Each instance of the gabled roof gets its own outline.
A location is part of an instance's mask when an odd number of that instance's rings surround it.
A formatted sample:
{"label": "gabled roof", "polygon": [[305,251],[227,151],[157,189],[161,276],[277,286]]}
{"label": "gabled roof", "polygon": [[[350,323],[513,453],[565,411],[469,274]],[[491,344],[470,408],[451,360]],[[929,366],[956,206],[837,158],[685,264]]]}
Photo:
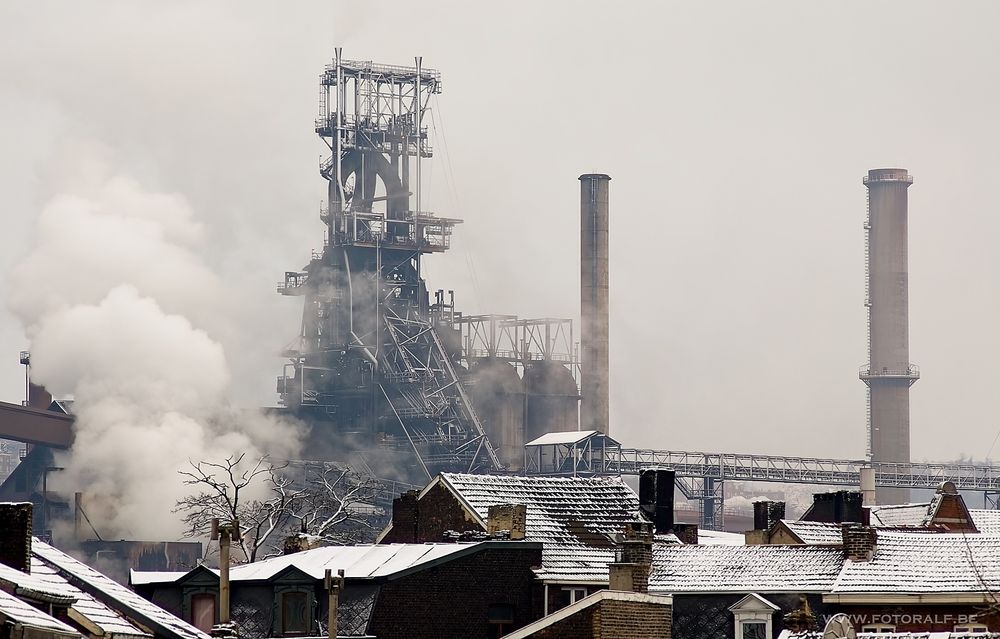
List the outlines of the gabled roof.
{"label": "gabled roof", "polygon": [[0,590],[0,616],[4,617],[11,622],[32,628],[69,637],[78,638],[82,636],[75,629],[8,593]]}
{"label": "gabled roof", "polygon": [[130,639],[149,638],[153,636],[130,623],[120,615],[90,595],[75,587],[59,575],[57,571],[34,555],[31,559],[31,573],[27,574],[13,568],[0,564],[0,584],[21,598],[46,604],[50,603],[68,607],[68,613],[70,618],[94,634],[104,635],[109,638]]}
{"label": "gabled roof", "polygon": [[841,525],[833,523],[806,521],[796,521],[783,519],[779,522],[804,545],[842,545]]}
{"label": "gabled roof", "polygon": [[728,608],[729,612],[746,611],[769,611],[774,612],[780,610],[780,607],[767,600],[755,593],[750,593]]}
{"label": "gabled roof", "polygon": [[585,430],[581,431],[560,431],[547,433],[523,445],[529,447],[551,445],[570,445],[579,443],[596,436],[601,436],[613,446],[620,446],[619,442],[595,430]]}
{"label": "gabled roof", "polygon": [[42,564],[47,566],[71,585],[89,595],[94,599],[159,635],[173,639],[209,639],[208,635],[145,599],[136,593],[66,554],[33,537],[32,542],[32,555]]}
{"label": "gabled roof", "polygon": [[843,563],[843,554],[839,548],[807,546],[754,545],[748,546],[714,545],[710,546],[655,544],[653,552],[653,564],[649,582],[650,592],[692,593],[697,592],[826,592],[834,585]]}
{"label": "gabled roof", "polygon": [[877,532],[876,551],[872,559],[864,562],[845,561],[842,571],[832,590],[834,594],[853,593],[984,593],[1000,591],[1000,535],[950,533],[928,534],[881,530]]}
{"label": "gabled roof", "polygon": [[484,527],[490,506],[500,504],[524,504],[526,508],[526,540],[543,542],[543,568],[537,572],[541,578],[549,580],[606,582],[608,578],[608,564],[613,561],[614,549],[613,537],[623,531],[627,523],[641,521],[638,511],[638,496],[620,478],[608,477],[533,477],[442,473],[438,478],[471,512]]}

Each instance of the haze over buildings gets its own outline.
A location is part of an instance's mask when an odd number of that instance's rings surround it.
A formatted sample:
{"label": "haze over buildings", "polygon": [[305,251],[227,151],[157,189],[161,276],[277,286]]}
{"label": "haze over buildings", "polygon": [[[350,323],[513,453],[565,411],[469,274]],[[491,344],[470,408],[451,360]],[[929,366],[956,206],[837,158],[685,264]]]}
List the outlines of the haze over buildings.
{"label": "haze over buildings", "polygon": [[[5,273],[37,244],[40,211],[57,195],[91,195],[114,177],[131,178],[146,192],[179,194],[205,232],[194,250],[224,290],[193,322],[224,347],[238,404],[272,403],[278,351],[293,337],[301,307],[272,293],[275,279],[322,241],[317,209],[325,191],[315,172],[321,149],[313,131],[316,73],[337,43],[352,57],[410,65],[414,51],[445,74],[446,92],[434,106],[436,159],[428,166],[426,208],[467,220],[456,232],[453,251],[425,262],[430,286],[455,290],[464,311],[577,317],[579,310],[578,174],[599,170],[614,176],[611,218],[611,419],[614,435],[634,445],[857,457],[864,454],[865,401],[856,373],[865,359],[863,228],[865,192],[859,177],[870,167],[903,166],[919,178],[909,192],[910,350],[924,377],[911,393],[912,458],[986,454],[1000,424],[993,416],[1000,339],[994,329],[1000,266],[991,246],[999,227],[991,181],[998,171],[1000,87],[993,68],[1000,49],[991,31],[1000,10],[988,3],[967,3],[944,12],[929,2],[816,8],[789,3],[767,7],[672,5],[623,9],[574,3],[479,6],[437,2],[357,9],[342,3],[174,3],[163,5],[107,2],[80,7],[50,2],[0,8],[0,121]],[[0,399],[19,401],[23,382],[15,351],[27,343],[16,320],[6,310],[0,317]],[[64,283],[76,266],[66,261],[46,276]],[[86,240],[107,251],[120,239],[109,234]],[[111,270],[108,287],[128,280]],[[10,279],[3,279],[1,294],[10,300]]]}

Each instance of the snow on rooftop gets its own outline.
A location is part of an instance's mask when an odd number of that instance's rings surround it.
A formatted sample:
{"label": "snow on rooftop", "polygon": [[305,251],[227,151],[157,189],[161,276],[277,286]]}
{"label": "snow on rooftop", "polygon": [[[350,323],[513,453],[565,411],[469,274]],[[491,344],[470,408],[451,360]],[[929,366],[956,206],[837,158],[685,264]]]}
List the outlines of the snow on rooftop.
{"label": "snow on rooftop", "polygon": [[879,530],[877,534],[876,551],[871,561],[860,562],[846,561],[842,571],[833,588],[832,593],[886,592],[899,593],[970,592],[996,592],[1000,587],[1000,535],[948,533],[930,534]]}
{"label": "snow on rooftop", "polygon": [[816,592],[827,591],[835,582],[842,566],[843,558],[841,549],[809,546],[745,545],[687,545],[655,544],[653,554],[653,565],[649,582],[650,592],[686,593],[691,592]]}
{"label": "snow on rooftop", "polygon": [[923,526],[928,516],[930,504],[926,503],[909,503],[911,504],[871,506],[870,511],[870,525],[882,527]]}
{"label": "snow on rooftop", "polygon": [[553,432],[547,433],[525,444],[525,446],[535,446],[565,444],[575,444],[599,433],[599,431],[593,430],[586,430],[582,431],[571,431]]}
{"label": "snow on rooftop", "polygon": [[0,614],[17,623],[57,633],[79,637],[79,633],[73,628],[12,595],[0,590]]}
{"label": "snow on rooftop", "polygon": [[180,639],[209,639],[208,635],[152,603],[131,590],[66,554],[36,538],[32,538],[32,553],[41,563],[49,566],[72,585],[118,609],[131,618],[135,619],[143,625],[159,626],[162,631],[158,630],[157,634],[172,634]]}
{"label": "snow on rooftop", "polygon": [[977,529],[982,533],[991,534],[1000,534],[1000,510],[984,509],[970,509],[969,512]]}
{"label": "snow on rooftop", "polygon": [[615,545],[612,538],[624,530],[627,523],[641,521],[638,511],[638,496],[620,478],[610,477],[531,477],[442,473],[442,480],[471,507],[483,522],[487,519],[489,506],[500,504],[524,504],[526,508],[526,540],[543,542],[543,566],[537,573],[542,579],[551,579],[606,582],[608,578],[608,564],[613,561]]}
{"label": "snow on rooftop", "polygon": [[833,523],[806,521],[780,520],[786,527],[806,545],[842,545],[842,534],[840,524]]}
{"label": "snow on rooftop", "polygon": [[129,582],[132,586],[159,583],[172,583],[189,573],[184,571],[145,571],[130,569],[129,578]]}
{"label": "snow on rooftop", "polygon": [[701,545],[745,545],[746,541],[746,536],[742,533],[737,533],[702,529],[698,529],[698,543]]}

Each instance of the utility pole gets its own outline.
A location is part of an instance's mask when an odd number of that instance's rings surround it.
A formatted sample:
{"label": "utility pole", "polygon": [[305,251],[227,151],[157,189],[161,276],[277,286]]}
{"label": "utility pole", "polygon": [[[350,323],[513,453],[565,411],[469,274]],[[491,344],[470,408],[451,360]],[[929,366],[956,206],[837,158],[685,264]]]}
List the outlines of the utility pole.
{"label": "utility pole", "polygon": [[337,627],[338,621],[339,593],[344,586],[344,570],[339,568],[336,579],[333,577],[331,569],[325,569],[324,585],[328,592],[329,597],[328,614],[328,639],[337,639],[338,633]]}

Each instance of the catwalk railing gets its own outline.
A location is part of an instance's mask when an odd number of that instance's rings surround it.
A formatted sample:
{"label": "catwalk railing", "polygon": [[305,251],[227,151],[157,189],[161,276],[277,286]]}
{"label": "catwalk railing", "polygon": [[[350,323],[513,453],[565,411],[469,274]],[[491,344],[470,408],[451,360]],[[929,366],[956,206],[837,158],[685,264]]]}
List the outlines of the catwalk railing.
{"label": "catwalk railing", "polygon": [[860,468],[870,465],[875,471],[876,486],[934,489],[945,481],[953,481],[958,489],[988,491],[1000,491],[1000,465],[989,465],[958,463],[869,463],[858,460],[832,459],[725,453],[712,453],[623,448],[619,451],[610,451],[603,465],[603,474],[637,474],[641,468],[651,466],[666,466],[674,469],[678,476],[709,478],[719,480],[758,481],[827,485],[860,486]]}

